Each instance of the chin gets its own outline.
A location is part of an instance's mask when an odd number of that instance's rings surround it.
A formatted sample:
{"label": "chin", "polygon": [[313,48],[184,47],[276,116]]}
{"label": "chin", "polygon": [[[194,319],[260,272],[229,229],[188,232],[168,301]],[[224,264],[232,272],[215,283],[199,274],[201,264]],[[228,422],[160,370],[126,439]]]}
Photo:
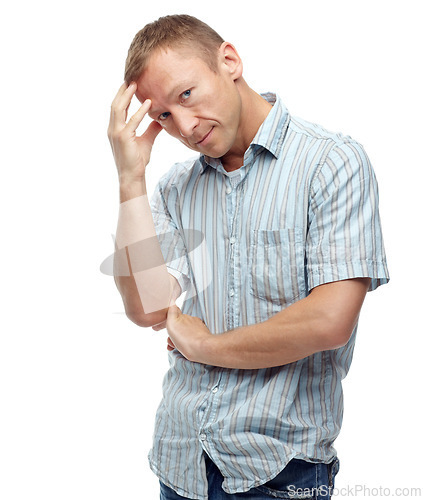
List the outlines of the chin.
{"label": "chin", "polygon": [[212,158],[221,158],[225,156],[230,150],[230,147],[222,147],[222,145],[218,145],[220,146],[209,147],[211,148],[205,148],[202,152],[208,156]]}

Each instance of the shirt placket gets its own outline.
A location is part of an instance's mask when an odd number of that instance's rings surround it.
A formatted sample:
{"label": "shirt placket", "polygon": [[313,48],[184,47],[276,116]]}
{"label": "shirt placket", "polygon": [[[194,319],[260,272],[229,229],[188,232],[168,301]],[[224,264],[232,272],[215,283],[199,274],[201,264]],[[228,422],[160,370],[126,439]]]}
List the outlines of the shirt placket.
{"label": "shirt placket", "polygon": [[[240,297],[239,291],[240,281],[239,250],[239,240],[237,236],[239,225],[239,206],[241,202],[240,184],[243,176],[240,174],[237,176],[225,176],[225,189],[222,195],[226,197],[226,214],[228,225],[228,253],[226,269],[228,273],[226,307],[226,324],[228,329],[232,329],[237,327],[239,322],[236,312],[238,310]],[[221,369],[214,383],[210,388],[203,401],[199,413],[199,430],[198,437],[202,447],[209,455],[214,456],[217,461],[219,456],[214,453],[214,447],[213,440],[210,435],[211,429],[210,427],[216,419],[221,395],[221,389],[227,382],[227,373]]]}
{"label": "shirt placket", "polygon": [[227,177],[226,181],[227,213],[227,218],[229,231],[227,271],[228,269],[228,281],[226,317],[226,323],[229,330],[239,326],[238,314],[240,303],[240,276],[239,253],[239,240],[238,236],[239,224],[239,208],[241,201],[241,195],[239,187],[241,180],[241,174],[231,177]]}

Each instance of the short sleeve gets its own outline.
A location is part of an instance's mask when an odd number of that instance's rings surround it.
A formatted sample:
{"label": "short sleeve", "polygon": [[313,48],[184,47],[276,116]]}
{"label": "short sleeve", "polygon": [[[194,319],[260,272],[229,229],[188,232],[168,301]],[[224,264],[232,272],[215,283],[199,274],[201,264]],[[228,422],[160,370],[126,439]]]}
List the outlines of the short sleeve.
{"label": "short sleeve", "polygon": [[[189,288],[191,281],[191,274],[185,242],[175,222],[170,214],[163,191],[161,182],[159,182],[156,187],[150,201],[154,224],[161,249],[168,271],[172,275],[177,279],[183,293]],[[166,194],[169,195],[169,187]]]}
{"label": "short sleeve", "polygon": [[352,141],[334,145],[321,167],[314,176],[310,192],[309,209],[309,220],[306,249],[308,286],[310,290],[319,285],[330,282],[361,277],[371,277],[370,291],[389,281],[378,206],[378,189],[376,177],[366,154],[360,144]]}

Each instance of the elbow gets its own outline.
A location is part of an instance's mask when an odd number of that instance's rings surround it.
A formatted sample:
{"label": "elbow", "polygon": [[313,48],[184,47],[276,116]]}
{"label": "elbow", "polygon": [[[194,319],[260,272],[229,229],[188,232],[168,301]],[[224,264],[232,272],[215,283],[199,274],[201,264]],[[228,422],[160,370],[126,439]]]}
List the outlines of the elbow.
{"label": "elbow", "polygon": [[136,312],[127,310],[126,313],[128,319],[138,326],[142,328],[150,328],[155,325],[161,323],[166,320],[167,313],[167,309],[159,311],[152,313],[144,314],[144,313],[137,311]]}
{"label": "elbow", "polygon": [[145,316],[140,315],[136,314],[128,313],[126,314],[129,320],[131,321],[136,325],[143,328],[147,328],[151,326]]}
{"label": "elbow", "polygon": [[342,347],[346,345],[350,339],[356,325],[357,321],[353,322],[353,323],[346,321],[338,316],[334,316],[332,317],[327,317],[326,320],[324,330],[322,336],[323,338],[322,343],[324,347],[323,351],[324,350],[331,350],[336,349]]}
{"label": "elbow", "polygon": [[329,344],[328,350],[333,350],[345,346],[348,342],[351,336],[352,332],[352,330],[344,330],[342,331],[338,331],[333,333],[330,338],[328,342]]}

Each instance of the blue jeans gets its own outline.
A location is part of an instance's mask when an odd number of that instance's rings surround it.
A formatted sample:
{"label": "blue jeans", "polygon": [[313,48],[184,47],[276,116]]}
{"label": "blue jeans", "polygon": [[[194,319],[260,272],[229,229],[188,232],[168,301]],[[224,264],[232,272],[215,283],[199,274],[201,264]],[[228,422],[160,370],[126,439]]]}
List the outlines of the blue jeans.
{"label": "blue jeans", "polygon": [[[330,464],[312,463],[297,459],[292,459],[279,475],[265,484],[243,493],[231,494],[225,493],[221,486],[224,479],[219,470],[207,456],[206,463],[209,500],[260,500],[279,499],[294,500],[298,499],[329,500],[334,486],[334,479],[339,467],[339,461],[336,457]],[[160,481],[160,500],[179,500],[188,498],[179,495]]]}

